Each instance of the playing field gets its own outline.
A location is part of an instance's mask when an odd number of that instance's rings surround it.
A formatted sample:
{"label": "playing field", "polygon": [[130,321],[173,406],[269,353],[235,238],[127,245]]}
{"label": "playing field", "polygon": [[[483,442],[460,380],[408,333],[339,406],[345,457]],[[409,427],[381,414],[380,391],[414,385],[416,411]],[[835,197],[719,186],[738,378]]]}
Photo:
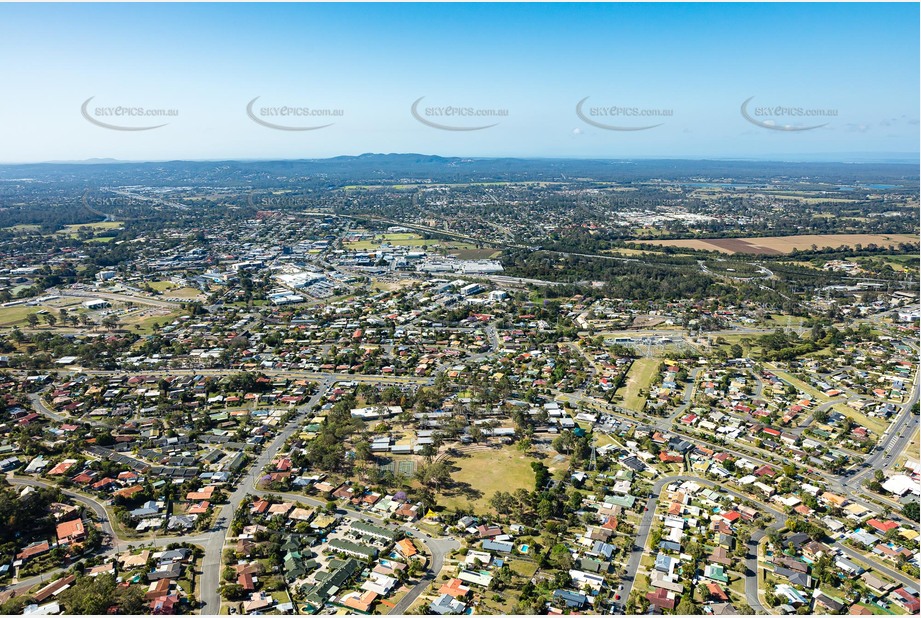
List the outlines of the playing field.
{"label": "playing field", "polygon": [[188,287],[179,288],[173,289],[163,293],[163,296],[170,298],[191,299],[197,298],[203,295],[200,289]]}
{"label": "playing field", "polygon": [[67,235],[71,237],[76,237],[80,229],[85,228],[94,231],[99,231],[121,229],[123,228],[123,222],[117,221],[106,221],[100,222],[68,225],[55,233],[58,235]]}
{"label": "playing field", "polygon": [[376,250],[385,245],[396,247],[435,247],[445,242],[437,239],[423,239],[420,235],[412,233],[395,233],[378,236],[373,240],[363,240],[355,242],[343,243],[346,249],[357,251],[365,251]]}
{"label": "playing field", "polygon": [[691,239],[659,240],[643,241],[649,244],[718,252],[730,254],[742,253],[747,254],[782,255],[797,250],[808,250],[814,245],[818,248],[830,248],[853,247],[858,244],[865,246],[872,244],[890,247],[896,246],[901,243],[918,243],[918,237],[910,234],[834,234],[830,235],[809,235],[751,238]]}
{"label": "playing field", "polygon": [[[38,312],[48,307],[19,305],[17,306],[0,308],[0,326],[8,326],[26,324],[28,315]],[[45,324],[41,320],[38,324]]]}
{"label": "playing field", "polygon": [[[465,508],[480,512],[490,509],[488,501],[498,490],[511,492],[520,487],[533,490],[535,476],[530,464],[534,459],[523,453],[513,446],[509,446],[499,449],[488,449],[480,451],[469,451],[462,457],[450,461],[457,470],[451,475],[455,482],[469,489],[473,492],[453,491],[448,495],[439,496],[438,503],[449,509]],[[544,462],[553,470],[552,460]]]}
{"label": "playing field", "polygon": [[[656,375],[661,361],[656,358],[641,358],[635,360],[631,366],[624,386],[617,391],[616,395],[622,397],[622,405],[629,410],[642,411],[645,405],[649,387]],[[639,391],[646,391],[642,396]]]}
{"label": "playing field", "polygon": [[173,289],[177,286],[175,284],[169,281],[161,280],[147,282],[152,289],[162,292]]}
{"label": "playing field", "polygon": [[[179,316],[184,314],[184,311],[175,311],[171,312],[163,309],[148,309],[130,316],[122,320],[122,327],[130,329],[144,335],[154,333],[154,323],[158,324],[162,327],[168,325]],[[135,329],[136,324],[139,328]]]}

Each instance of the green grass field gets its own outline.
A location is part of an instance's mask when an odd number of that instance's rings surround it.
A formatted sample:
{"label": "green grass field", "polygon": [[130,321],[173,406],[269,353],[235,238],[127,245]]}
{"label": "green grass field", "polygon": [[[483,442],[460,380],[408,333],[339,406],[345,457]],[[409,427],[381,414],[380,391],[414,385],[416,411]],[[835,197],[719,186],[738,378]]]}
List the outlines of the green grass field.
{"label": "green grass field", "polygon": [[135,325],[141,326],[136,332],[145,335],[153,333],[153,327],[154,323],[158,323],[161,327],[169,324],[179,316],[187,313],[183,311],[175,311],[167,314],[147,316],[135,319],[135,318],[126,319],[122,323],[122,327],[134,330]]}
{"label": "green grass field", "polygon": [[358,251],[366,251],[375,250],[386,244],[396,247],[436,247],[445,243],[445,241],[434,239],[423,239],[420,235],[412,234],[388,234],[381,237],[377,237],[373,240],[365,240],[349,243],[343,243],[346,249]]}
{"label": "green grass field", "polygon": [[[19,305],[17,306],[0,308],[0,326],[5,326],[22,325],[27,323],[27,316],[42,310],[47,310],[47,307],[37,306],[29,306]],[[39,324],[43,324],[41,318]]]}
{"label": "green grass field", "polygon": [[873,615],[891,615],[894,613],[885,610],[882,608],[872,603],[859,603],[855,605],[868,609]]}
{"label": "green grass field", "polygon": [[500,256],[502,252],[490,247],[478,248],[475,244],[456,240],[432,239],[426,239],[416,233],[393,233],[374,236],[373,240],[365,240],[343,243],[346,249],[356,251],[370,251],[379,249],[386,244],[393,247],[419,247],[431,250],[436,250],[456,257],[460,259],[492,259]]}
{"label": "green grass field", "polygon": [[153,289],[157,291],[163,292],[167,290],[172,290],[177,286],[170,281],[158,280],[154,281],[148,282],[148,285]]}
{"label": "green grass field", "polygon": [[770,326],[774,326],[791,329],[800,328],[807,319],[799,316],[791,316],[772,314],[767,325]]}
{"label": "green grass field", "polygon": [[[622,397],[623,407],[640,412],[644,408],[650,385],[656,376],[661,360],[656,358],[641,358],[635,360],[629,370],[625,384],[615,395]],[[642,389],[647,394],[639,394]]]}
{"label": "green grass field", "polygon": [[[102,231],[119,229],[123,229],[123,222],[117,221],[106,221],[100,222],[67,225],[62,229],[55,232],[55,235],[62,236],[69,236],[75,239],[81,229],[88,229],[92,231]],[[98,242],[108,242],[100,240]]]}
{"label": "green grass field", "polygon": [[[438,503],[449,509],[467,508],[481,514],[491,509],[488,504],[489,499],[498,491],[511,491],[519,487],[533,489],[535,475],[530,466],[534,459],[517,450],[513,445],[498,449],[470,452],[465,456],[452,461],[453,466],[458,469],[451,475],[456,482],[468,484],[471,489],[478,491],[480,495],[472,499],[459,493],[439,496]],[[553,467],[550,462],[546,462],[549,467]]]}

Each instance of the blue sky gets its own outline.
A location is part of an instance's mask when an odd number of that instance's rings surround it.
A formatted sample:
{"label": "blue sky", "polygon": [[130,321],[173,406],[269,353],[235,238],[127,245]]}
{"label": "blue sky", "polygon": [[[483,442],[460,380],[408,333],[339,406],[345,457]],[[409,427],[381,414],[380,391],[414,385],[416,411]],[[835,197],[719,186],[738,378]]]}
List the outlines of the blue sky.
{"label": "blue sky", "polygon": [[[333,4],[0,4],[0,78],[5,96],[0,99],[0,162],[112,158],[133,160],[251,158],[311,158],[370,152],[417,152],[453,156],[757,158],[839,160],[917,158],[919,147],[919,5],[912,4]],[[101,108],[118,106],[175,109],[179,116],[161,119],[102,116]],[[340,110],[341,115],[326,118],[266,116],[262,108],[283,107]],[[507,115],[483,119],[435,116],[438,106],[507,111]],[[333,125],[312,131],[282,131],[259,125],[246,114],[247,103],[256,97],[255,116],[282,126]],[[760,121],[799,128],[823,124],[820,128],[801,131],[772,130],[745,120],[739,107],[752,96],[748,111]],[[115,131],[95,125],[81,115],[81,105],[92,96],[87,112],[97,120],[125,128],[168,123],[149,131]],[[475,132],[439,130],[415,119],[409,107],[422,96],[417,113],[432,122],[459,128],[499,123]],[[778,106],[822,111],[821,120],[781,110],[777,118],[758,114]],[[591,125],[576,114],[576,104],[587,97],[582,114],[610,127],[631,128],[660,124],[648,130],[609,130]],[[611,106],[652,111],[654,118],[610,114]]]}

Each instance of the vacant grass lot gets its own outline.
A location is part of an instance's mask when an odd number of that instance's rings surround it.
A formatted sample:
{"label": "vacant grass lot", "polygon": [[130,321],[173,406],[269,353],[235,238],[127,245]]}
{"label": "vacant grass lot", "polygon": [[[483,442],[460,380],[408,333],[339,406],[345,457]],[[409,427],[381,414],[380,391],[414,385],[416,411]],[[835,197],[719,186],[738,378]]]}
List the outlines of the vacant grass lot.
{"label": "vacant grass lot", "polygon": [[[636,411],[642,411],[646,402],[649,387],[657,373],[661,360],[656,358],[639,358],[634,361],[629,370],[625,384],[622,388],[617,390],[616,395],[622,397],[623,407]],[[645,391],[645,394],[640,394],[640,391]]]}
{"label": "vacant grass lot", "polygon": [[190,287],[183,287],[181,288],[177,288],[164,293],[164,296],[171,298],[175,298],[190,299],[202,296],[202,293],[199,289]]}
{"label": "vacant grass lot", "polygon": [[[490,509],[488,500],[499,490],[510,492],[519,487],[533,489],[535,477],[530,465],[535,459],[521,452],[512,446],[502,448],[468,452],[462,457],[450,461],[455,469],[452,475],[453,480],[463,488],[459,491],[453,491],[448,495],[439,496],[438,503],[450,509],[466,508],[481,513]],[[550,461],[545,464],[553,468]]]}

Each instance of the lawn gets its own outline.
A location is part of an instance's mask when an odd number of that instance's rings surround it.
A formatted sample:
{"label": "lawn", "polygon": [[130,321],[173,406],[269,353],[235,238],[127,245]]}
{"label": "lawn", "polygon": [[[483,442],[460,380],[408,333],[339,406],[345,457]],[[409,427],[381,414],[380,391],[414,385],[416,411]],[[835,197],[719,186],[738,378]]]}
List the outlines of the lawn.
{"label": "lawn", "polygon": [[152,281],[147,284],[153,289],[157,291],[163,292],[167,290],[173,290],[176,286],[175,284],[169,281],[157,280],[159,281]]}
{"label": "lawn", "polygon": [[[483,513],[491,508],[488,504],[489,499],[498,491],[512,492],[519,487],[533,490],[535,475],[529,464],[535,460],[511,445],[502,448],[468,452],[464,456],[450,461],[455,469],[451,477],[463,487],[463,491],[452,491],[450,495],[440,495],[438,503],[449,509],[468,508],[477,513]],[[552,460],[544,463],[553,471],[554,466]]]}
{"label": "lawn", "polygon": [[[621,397],[625,408],[636,411],[642,411],[645,406],[649,387],[657,375],[661,360],[656,358],[639,358],[632,363],[624,386],[617,391],[616,395]],[[639,391],[645,391],[642,395]]]}
{"label": "lawn", "polygon": [[791,316],[787,315],[771,314],[770,317],[771,323],[767,324],[767,326],[775,326],[790,329],[802,328],[806,318],[799,316]]}
{"label": "lawn", "polygon": [[[19,305],[11,307],[0,307],[0,326],[10,326],[18,324],[26,324],[27,316],[47,308],[39,306],[32,306]],[[45,324],[41,319],[39,325]]]}
{"label": "lawn", "polygon": [[171,290],[167,293],[163,293],[165,297],[171,298],[192,299],[203,295],[199,289],[190,287],[183,287]]}
{"label": "lawn", "polygon": [[74,238],[78,235],[79,231],[84,228],[94,231],[114,230],[123,228],[123,222],[117,221],[105,221],[103,222],[88,223],[67,225],[62,229],[55,232],[55,235],[63,236],[64,235]]}
{"label": "lawn", "polygon": [[360,251],[366,251],[375,250],[386,244],[391,246],[414,247],[436,247],[445,243],[445,241],[437,239],[423,239],[421,235],[412,233],[402,233],[398,234],[386,234],[376,237],[372,240],[365,240],[348,243],[344,243],[344,247],[349,250]]}
{"label": "lawn", "polygon": [[536,561],[513,560],[509,564],[510,569],[516,574],[523,577],[530,578],[534,576],[538,568],[538,562]]}
{"label": "lawn", "polygon": [[[729,352],[733,344],[737,344],[743,347],[744,355],[756,358],[760,357],[763,351],[762,348],[753,342],[757,340],[757,336],[735,334],[719,335],[726,343],[719,346]],[[749,342],[748,346],[745,341]]]}
{"label": "lawn", "polygon": [[734,594],[737,599],[743,600],[746,598],[745,591],[745,578],[740,576],[734,576],[730,575],[730,581],[729,588]]}
{"label": "lawn", "polygon": [[103,230],[118,229],[123,227],[123,222],[117,221],[105,221],[99,222],[66,225],[62,231],[76,231],[82,228],[86,228]]}
{"label": "lawn", "polygon": [[168,325],[179,316],[187,313],[183,311],[175,311],[167,314],[158,314],[145,316],[138,319],[130,318],[121,323],[123,328],[129,328],[133,331],[135,325],[141,326],[136,332],[143,335],[154,333],[153,326],[156,322],[162,327]]}
{"label": "lawn", "polygon": [[893,613],[886,610],[873,603],[858,603],[857,606],[865,608],[869,610],[874,615],[890,615]]}
{"label": "lawn", "polygon": [[448,254],[461,260],[473,260],[496,259],[501,256],[502,252],[493,248],[488,247],[479,249],[472,245],[461,243],[445,243],[441,248]]}

